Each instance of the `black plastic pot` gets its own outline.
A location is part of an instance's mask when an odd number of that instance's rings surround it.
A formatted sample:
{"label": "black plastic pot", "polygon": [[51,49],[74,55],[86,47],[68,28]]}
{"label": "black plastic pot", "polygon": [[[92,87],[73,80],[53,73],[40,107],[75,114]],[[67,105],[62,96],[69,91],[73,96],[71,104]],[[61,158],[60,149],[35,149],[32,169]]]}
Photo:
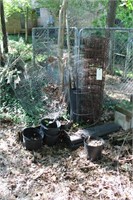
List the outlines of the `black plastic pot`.
{"label": "black plastic pot", "polygon": [[84,140],[84,148],[87,156],[87,160],[88,159],[92,161],[95,161],[101,159],[103,147],[104,147],[104,140],[99,138],[93,137],[89,138],[90,139],[86,138]]}
{"label": "black plastic pot", "polygon": [[56,135],[45,134],[44,143],[48,145],[49,146],[53,146],[54,145],[59,141],[60,133]]}
{"label": "black plastic pot", "polygon": [[39,129],[31,127],[29,128],[24,129],[22,133],[23,139],[23,144],[26,148],[28,150],[37,150],[41,148],[42,147],[43,139],[39,132]]}
{"label": "black plastic pot", "polygon": [[60,131],[61,123],[57,120],[52,119],[48,118],[46,118],[42,120],[41,123],[40,130],[40,134],[43,135],[44,133],[44,143],[48,145],[48,146],[52,146],[57,143],[58,140],[60,135]]}

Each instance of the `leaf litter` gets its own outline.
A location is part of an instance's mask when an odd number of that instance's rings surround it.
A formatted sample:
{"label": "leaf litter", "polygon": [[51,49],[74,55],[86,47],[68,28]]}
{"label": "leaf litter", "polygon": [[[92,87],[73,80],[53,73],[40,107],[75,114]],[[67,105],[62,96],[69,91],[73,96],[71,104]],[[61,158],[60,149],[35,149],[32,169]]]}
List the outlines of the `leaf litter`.
{"label": "leaf litter", "polygon": [[125,132],[121,130],[117,133],[111,134],[105,142],[102,159],[96,162],[87,161],[86,155],[82,146],[73,152],[65,146],[59,144],[52,147],[45,145],[37,152],[27,151],[17,139],[17,133],[20,129],[19,125],[17,126],[1,124],[0,139],[0,200],[16,200],[14,199],[22,200],[85,200],[92,199],[97,200],[101,199],[108,200],[133,200],[133,170],[132,166],[133,162],[132,147],[132,131]]}

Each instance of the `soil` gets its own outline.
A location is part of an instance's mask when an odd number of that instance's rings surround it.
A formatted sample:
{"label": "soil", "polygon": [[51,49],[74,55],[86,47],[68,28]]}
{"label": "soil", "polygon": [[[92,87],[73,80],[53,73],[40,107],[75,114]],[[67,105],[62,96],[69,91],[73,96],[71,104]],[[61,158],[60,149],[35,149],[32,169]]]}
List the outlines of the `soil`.
{"label": "soil", "polygon": [[87,140],[86,143],[90,146],[94,146],[94,147],[103,145],[103,141],[101,140]]}
{"label": "soil", "polygon": [[36,135],[32,135],[34,136],[28,139],[34,140],[36,140],[40,139],[40,137]]}
{"label": "soil", "polygon": [[105,147],[102,153],[102,159],[96,162],[92,162],[86,159],[86,155],[82,146],[74,151],[69,150],[65,145],[61,144],[51,147],[44,145],[41,150],[37,151],[38,152],[27,151],[18,140],[17,136],[19,131],[26,127],[23,125],[8,124],[4,123],[0,125],[0,152],[1,150],[0,159],[0,199],[3,200],[72,200],[85,200],[92,199],[97,200],[101,199],[108,200],[129,200],[133,199],[133,171],[132,164],[133,160],[132,149],[132,131],[126,132],[122,130],[109,136],[109,138],[105,140]]}
{"label": "soil", "polygon": [[41,122],[41,124],[47,128],[56,128],[60,127],[60,122],[54,119],[43,119]]}
{"label": "soil", "polygon": [[[133,161],[132,147],[133,141],[133,130],[126,131],[120,130],[119,132],[111,134],[108,138],[106,138],[101,160],[94,162],[87,160],[83,145],[75,151],[72,151],[62,144],[58,144],[52,147],[45,145],[42,148],[36,152],[26,150],[18,138],[19,133],[26,127],[23,125],[10,124],[9,121],[3,121],[0,126],[0,199],[3,200],[90,200],[100,200],[98,199],[107,200],[133,200],[133,167],[132,169]],[[120,81],[118,78],[118,85],[116,78],[115,80],[110,76],[108,76],[106,81],[105,90],[107,96],[116,99],[128,99],[128,92],[119,93],[120,89]],[[105,122],[111,120],[114,115],[114,111],[105,110],[101,120]],[[133,85],[128,83],[129,93],[132,86]]]}
{"label": "soil", "polygon": [[133,88],[133,80],[128,79],[125,81],[121,79],[123,78],[116,76],[106,75],[105,84],[105,92],[106,94],[114,99],[125,100],[130,100],[130,95],[132,94]]}

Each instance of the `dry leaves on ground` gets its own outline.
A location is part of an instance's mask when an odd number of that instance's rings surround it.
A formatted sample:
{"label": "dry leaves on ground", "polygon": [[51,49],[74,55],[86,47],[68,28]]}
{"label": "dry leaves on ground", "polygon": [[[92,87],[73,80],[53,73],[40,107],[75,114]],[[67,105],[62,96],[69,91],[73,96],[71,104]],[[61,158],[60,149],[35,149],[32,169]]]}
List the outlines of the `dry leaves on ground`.
{"label": "dry leaves on ground", "polygon": [[[5,200],[46,200],[86,200],[90,199],[99,200],[99,199],[106,200],[129,200],[133,199],[132,164],[133,159],[132,152],[132,140],[127,140],[125,136],[132,137],[132,131],[127,132],[122,131],[112,134],[107,141],[103,152],[103,156],[101,160],[93,163],[86,159],[86,157],[83,146],[73,152],[62,145],[58,145],[53,147],[49,147],[45,145],[43,147],[40,151],[34,152],[26,151],[22,145],[16,141],[16,135],[20,127],[5,125],[1,125],[0,138],[0,152],[1,150],[0,159],[0,199]],[[122,137],[126,140],[121,139]]]}

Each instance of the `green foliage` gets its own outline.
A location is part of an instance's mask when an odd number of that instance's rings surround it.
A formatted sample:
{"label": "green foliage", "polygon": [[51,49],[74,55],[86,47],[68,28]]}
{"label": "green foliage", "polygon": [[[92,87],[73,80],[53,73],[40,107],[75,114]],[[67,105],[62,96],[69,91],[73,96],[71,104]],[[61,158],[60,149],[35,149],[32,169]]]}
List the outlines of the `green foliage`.
{"label": "green foliage", "polygon": [[3,85],[4,85],[6,81],[7,84],[13,84],[15,89],[16,87],[16,85],[19,84],[20,80],[20,77],[21,71],[17,70],[16,68],[8,67],[8,65],[7,65],[3,67],[0,67],[0,78],[1,76],[0,80],[0,84]]}
{"label": "green foliage", "polygon": [[2,119],[11,121],[18,122],[20,121],[20,117],[19,115],[21,111],[22,111],[20,106],[19,105],[17,100],[15,99],[13,90],[12,89],[10,85],[8,84],[6,84],[1,86],[0,97],[1,101],[0,114],[0,120],[2,120]]}
{"label": "green foliage", "polygon": [[62,0],[53,0],[55,1],[51,0],[44,0],[46,1],[42,0],[37,0],[37,4],[38,6],[36,7],[42,8],[43,7],[49,9],[52,13],[53,14],[56,16],[58,16],[59,11],[60,7],[61,3],[62,5]]}
{"label": "green foliage", "polygon": [[127,27],[125,28],[129,28],[133,27],[133,1],[131,0],[127,0],[126,2],[125,0],[125,4],[123,0],[119,5],[117,9],[117,13],[116,18],[120,19],[122,22],[122,26]]}
{"label": "green foliage", "polygon": [[6,84],[6,83],[1,86],[0,95],[1,102],[0,113],[0,120],[9,121],[11,121],[17,123],[25,123],[27,125],[34,125],[38,124],[39,115],[38,114],[40,111],[41,110],[40,107],[39,108],[37,104],[35,108],[36,112],[37,115],[32,115],[28,114],[26,109],[23,106],[20,100],[17,99],[15,95],[14,90],[11,86],[10,84]]}
{"label": "green foliage", "polygon": [[12,15],[12,14],[17,13],[21,11],[21,9],[18,5],[17,7],[16,4],[17,2],[17,6],[18,4],[19,3],[14,0],[12,1],[5,0],[4,2],[4,6],[5,14],[6,19]]}
{"label": "green foliage", "polygon": [[[130,28],[133,27],[133,18],[132,20],[133,12],[133,1],[131,0],[119,0],[118,3],[116,15],[116,19],[117,19],[121,20],[122,24],[121,26],[126,28]],[[99,12],[100,16],[98,16],[98,18],[93,21],[93,26],[96,27],[105,27],[106,25],[107,10],[108,6],[108,0],[104,0],[100,2],[101,6],[100,5],[101,9],[99,9],[98,14]]]}
{"label": "green foliage", "polygon": [[[28,115],[20,103],[15,97],[13,94],[11,96],[11,91],[9,93],[9,91],[5,93],[5,92],[5,90],[1,90],[3,91],[2,92],[4,91],[4,93],[1,95],[1,99],[0,116],[0,120],[9,121],[16,123],[25,123],[27,125],[37,124],[37,120],[32,117]],[[11,89],[9,85],[6,88],[6,90],[12,90]]]}
{"label": "green foliage", "polygon": [[[42,97],[41,96],[41,95],[36,83],[36,80],[32,79],[31,74],[28,74],[33,72],[34,75],[34,69],[31,68],[33,67],[31,62],[32,58],[32,48],[31,44],[25,44],[23,39],[21,38],[20,37],[19,41],[9,40],[9,54],[7,55],[6,62],[4,67],[0,67],[0,71],[1,97],[1,113],[0,118],[6,118],[16,122],[19,121],[23,122],[27,124],[37,124],[39,119],[45,114],[46,110],[47,109],[43,107],[42,102],[37,99]],[[29,76],[29,78],[25,78],[25,76]]]}
{"label": "green foliage", "polygon": [[133,79],[133,72],[131,70],[129,73],[128,71],[127,77]]}
{"label": "green foliage", "polygon": [[19,58],[20,56],[22,60],[25,61],[31,60],[32,56],[32,45],[30,44],[25,44],[24,40],[21,36],[18,41],[10,40],[9,41],[9,47],[10,45],[9,51],[9,55],[15,58],[19,56]]}
{"label": "green foliage", "polygon": [[120,3],[121,3],[120,6],[125,7],[129,8],[128,9],[133,11],[133,1],[131,0],[121,0]]}
{"label": "green foliage", "polygon": [[120,103],[115,106],[121,107],[119,108],[125,109],[131,111],[133,110],[133,105],[130,101],[126,100],[122,100],[121,103]]}
{"label": "green foliage", "polygon": [[[118,76],[121,76],[122,77],[124,72],[122,72],[124,71],[119,68],[120,67],[116,68],[115,66],[114,70],[114,74]],[[133,79],[133,75],[132,70],[130,71],[128,70],[127,74],[126,72],[126,77],[129,78]]]}
{"label": "green foliage", "polygon": [[[47,8],[51,11],[53,15],[58,16],[60,7],[61,3],[62,5],[62,0],[36,0],[36,5],[32,3],[32,0],[5,0],[4,3],[5,9],[5,13],[7,18],[14,13],[18,12],[22,12],[25,14],[27,8],[31,11],[32,9],[36,7],[40,8],[43,7]],[[93,25],[96,27],[105,27],[106,25],[106,21],[108,4],[108,0],[95,1],[85,0],[69,0],[68,2],[68,6],[70,10],[75,10],[77,15],[80,14],[80,15],[85,11],[87,11],[93,13],[94,13],[96,10],[98,14],[98,18],[93,21]],[[120,19],[122,22],[122,26],[128,28],[132,27],[133,23],[132,21],[133,7],[133,1],[131,0],[118,0],[118,4],[117,9],[116,18]]]}
{"label": "green foliage", "polygon": [[118,101],[113,99],[109,97],[107,97],[106,101],[104,103],[103,109],[105,110],[114,111],[115,109],[116,104],[117,106]]}
{"label": "green foliage", "polygon": [[27,124],[35,123],[35,119],[31,116],[29,116],[21,103],[21,101],[19,101],[15,95],[14,91],[16,90],[17,85],[19,85],[23,76],[23,73],[28,64],[29,61],[31,61],[32,55],[32,48],[30,44],[26,45],[23,39],[21,38],[17,41],[9,40],[9,54],[5,56],[6,61],[5,66],[1,67],[0,68],[0,83],[1,87],[0,94],[1,104],[0,113],[0,119],[9,120],[15,122],[23,122]]}
{"label": "green foliage", "polygon": [[105,27],[106,21],[106,13],[103,13],[99,19],[95,19],[92,24],[93,24],[94,27]]}
{"label": "green foliage", "polygon": [[[10,43],[14,41],[14,42],[19,42],[19,44],[21,40],[23,43],[25,38],[24,34],[9,34],[8,37],[8,39]],[[28,36],[28,43],[27,42],[28,46],[26,44],[25,47],[26,49],[29,45],[30,44],[32,44],[32,36]],[[18,43],[14,44],[16,45]]]}
{"label": "green foliage", "polygon": [[37,62],[45,62],[45,60],[46,60],[48,56],[46,55],[38,54],[36,57]]}
{"label": "green foliage", "polygon": [[12,14],[17,13],[23,12],[24,13],[26,12],[26,8],[28,8],[30,11],[32,8],[32,1],[30,0],[5,0],[4,3],[5,12],[6,18],[7,18],[12,15]]}
{"label": "green foliage", "polygon": [[95,19],[92,24],[93,24],[94,27],[105,27],[106,25],[107,12],[108,6],[108,0],[101,0],[103,1],[98,2],[100,1],[97,1],[98,3],[94,9],[93,12],[96,10],[97,10],[98,16],[99,17]]}
{"label": "green foliage", "polygon": [[12,84],[15,89],[17,85],[20,82],[23,71],[25,70],[26,64],[27,61],[31,60],[32,56],[32,52],[31,45],[26,45],[23,40],[24,39],[20,38],[19,42],[13,41],[9,41],[9,44],[10,48],[9,53],[7,57],[6,62],[4,67],[0,67],[0,84],[3,85],[6,83],[8,84]]}
{"label": "green foliage", "polygon": [[114,68],[114,74],[118,76],[122,76],[123,75],[123,71],[121,70],[119,69],[121,68]]}

